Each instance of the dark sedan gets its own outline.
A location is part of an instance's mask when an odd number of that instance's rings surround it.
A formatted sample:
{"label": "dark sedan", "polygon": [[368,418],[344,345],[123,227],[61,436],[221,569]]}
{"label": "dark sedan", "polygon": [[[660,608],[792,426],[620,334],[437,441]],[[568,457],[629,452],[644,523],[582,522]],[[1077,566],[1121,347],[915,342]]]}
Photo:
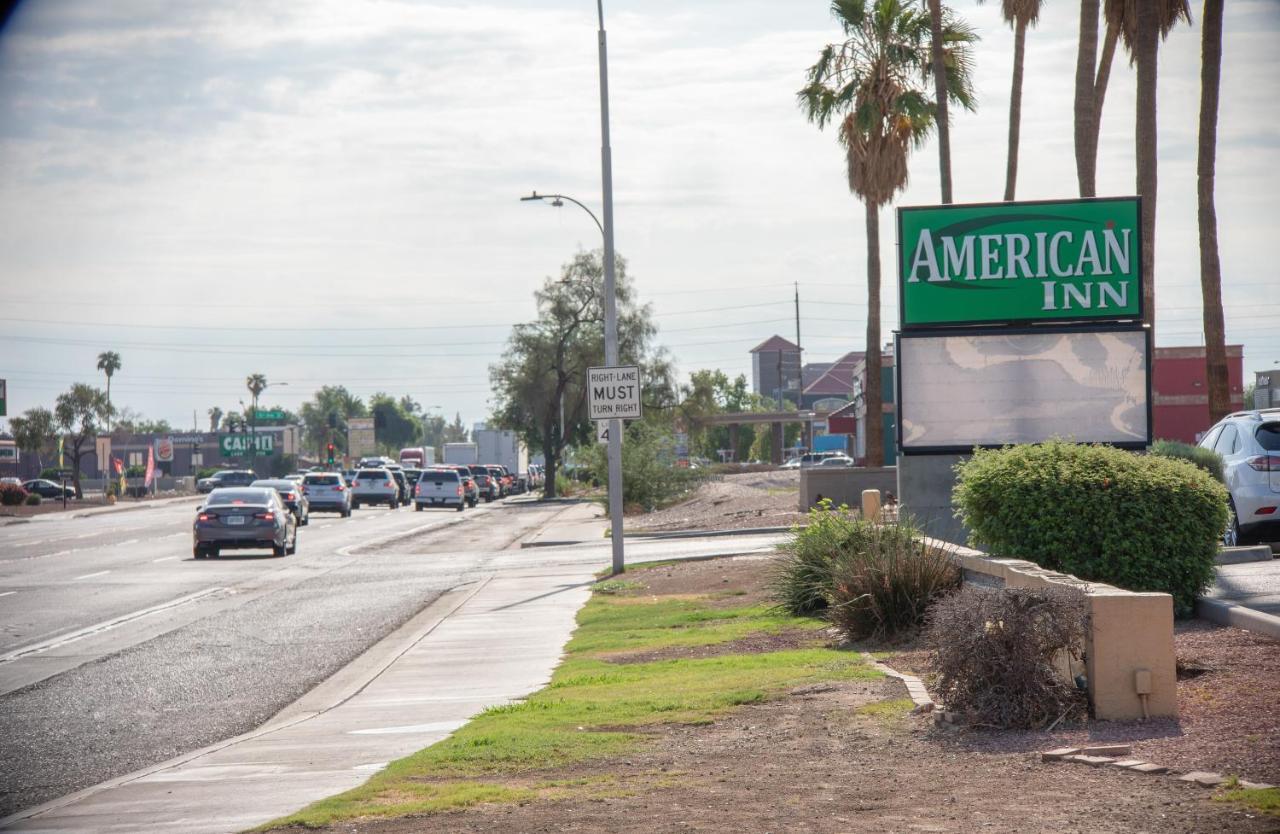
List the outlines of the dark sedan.
{"label": "dark sedan", "polygon": [[75,498],[75,490],[69,486],[64,488],[58,483],[45,479],[35,479],[23,483],[22,486],[27,492],[37,494],[43,499],[60,499],[64,497]]}
{"label": "dark sedan", "polygon": [[198,511],[193,527],[193,558],[218,557],[222,549],[269,549],[279,558],[297,551],[297,525],[293,513],[284,506],[276,490],[267,488],[225,488],[214,490]]}
{"label": "dark sedan", "polygon": [[299,526],[307,526],[309,522],[309,499],[302,488],[301,484],[290,479],[262,479],[252,482],[251,487],[271,488],[276,490],[285,506],[293,513]]}
{"label": "dark sedan", "polygon": [[224,470],[215,473],[208,478],[200,479],[197,483],[197,491],[201,493],[209,493],[215,489],[229,487],[248,487],[259,477],[251,470]]}

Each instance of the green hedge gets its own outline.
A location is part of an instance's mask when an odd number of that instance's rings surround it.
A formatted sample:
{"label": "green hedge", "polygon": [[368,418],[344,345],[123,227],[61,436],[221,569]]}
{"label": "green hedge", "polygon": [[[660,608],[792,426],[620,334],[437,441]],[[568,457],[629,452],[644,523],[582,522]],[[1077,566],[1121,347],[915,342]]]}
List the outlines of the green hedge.
{"label": "green hedge", "polygon": [[954,495],[959,517],[971,530],[970,542],[998,556],[1024,558],[1050,569],[1136,591],[1170,592],[1180,613],[1189,613],[1201,592],[1212,583],[1216,553],[1228,518],[1226,489],[1204,471],[1184,461],[1123,451],[1115,448],[1055,441],[1043,444],[1016,446],[998,450],[977,450],[971,459],[957,466],[958,480]]}
{"label": "green hedge", "polygon": [[1185,460],[1193,464],[1207,472],[1220,482],[1224,482],[1223,463],[1221,456],[1216,452],[1212,450],[1174,440],[1156,440],[1149,449],[1151,454],[1169,458]]}

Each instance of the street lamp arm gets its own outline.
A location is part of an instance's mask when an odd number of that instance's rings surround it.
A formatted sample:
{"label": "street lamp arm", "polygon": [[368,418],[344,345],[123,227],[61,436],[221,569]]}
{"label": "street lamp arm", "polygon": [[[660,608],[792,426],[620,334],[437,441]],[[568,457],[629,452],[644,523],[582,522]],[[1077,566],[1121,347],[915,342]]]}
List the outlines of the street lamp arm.
{"label": "street lamp arm", "polygon": [[601,222],[591,209],[581,202],[574,198],[563,194],[551,194],[547,195],[539,194],[535,191],[529,196],[520,198],[521,201],[542,201],[548,199],[553,200],[552,205],[557,205],[559,201],[566,200],[576,205],[582,209],[590,216],[597,226],[603,236],[604,228]]}

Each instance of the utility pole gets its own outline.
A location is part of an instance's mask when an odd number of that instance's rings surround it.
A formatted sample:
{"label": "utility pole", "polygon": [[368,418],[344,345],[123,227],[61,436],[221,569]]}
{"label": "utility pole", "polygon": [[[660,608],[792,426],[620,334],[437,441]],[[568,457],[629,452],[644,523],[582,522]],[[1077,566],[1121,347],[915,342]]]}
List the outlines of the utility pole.
{"label": "utility pole", "polygon": [[800,377],[799,386],[797,393],[797,410],[800,410],[803,388],[803,359],[801,337],[798,286],[798,282],[795,282],[795,311],[796,343],[797,347]]}
{"label": "utility pole", "polygon": [[[597,0],[599,23],[598,39],[602,140],[601,156],[602,172],[604,254],[604,297],[606,365],[613,367],[618,364],[618,343],[615,289],[615,265],[612,182],[608,95],[606,34],[604,25],[602,0]],[[612,418],[609,422],[608,464],[608,494],[611,523],[612,567],[615,575],[625,571],[623,530],[621,445],[622,421]]]}

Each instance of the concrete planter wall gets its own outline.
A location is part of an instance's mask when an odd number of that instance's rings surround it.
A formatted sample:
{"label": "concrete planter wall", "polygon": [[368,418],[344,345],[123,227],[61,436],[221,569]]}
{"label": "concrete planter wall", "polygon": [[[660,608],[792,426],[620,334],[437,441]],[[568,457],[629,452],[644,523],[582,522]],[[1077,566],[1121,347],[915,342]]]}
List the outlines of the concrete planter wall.
{"label": "concrete planter wall", "polygon": [[823,498],[830,498],[835,506],[846,504],[852,508],[861,507],[863,490],[872,489],[880,490],[882,494],[897,493],[897,470],[895,466],[883,467],[817,467],[802,469],[800,474],[799,511],[806,512]]}

